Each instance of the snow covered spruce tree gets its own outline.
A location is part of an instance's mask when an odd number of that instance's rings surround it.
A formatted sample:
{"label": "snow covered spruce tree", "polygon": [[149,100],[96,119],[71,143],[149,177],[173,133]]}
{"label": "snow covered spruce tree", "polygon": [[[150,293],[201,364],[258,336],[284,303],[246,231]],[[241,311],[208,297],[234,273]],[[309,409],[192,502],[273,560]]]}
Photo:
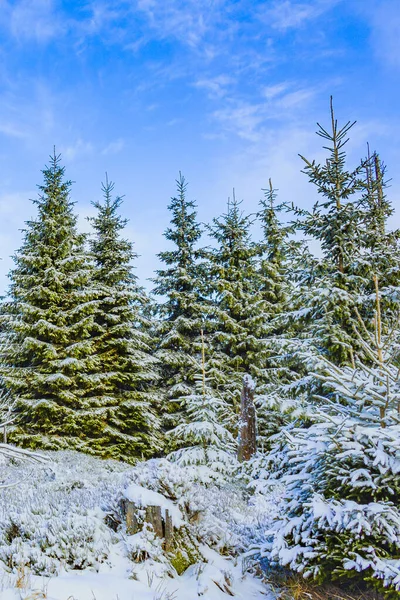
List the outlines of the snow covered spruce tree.
{"label": "snow covered spruce tree", "polygon": [[340,129],[335,118],[331,98],[331,130],[326,129],[319,124],[317,134],[327,142],[328,158],[322,165],[301,157],[305,164],[304,171],[323,199],[316,202],[311,212],[305,209],[289,207],[295,213],[295,227],[308,239],[314,239],[321,245],[322,257],[310,261],[307,256],[303,271],[298,280],[297,292],[293,297],[292,318],[300,322],[299,327],[302,331],[302,337],[307,340],[314,339],[317,346],[317,351],[322,351],[331,359],[339,364],[349,362],[351,349],[354,344],[353,326],[354,322],[354,294],[358,294],[362,282],[357,271],[357,261],[363,248],[362,231],[364,213],[360,203],[364,182],[365,160],[351,171],[346,168],[346,154],[344,148],[348,140],[348,134],[354,123],[348,122]]}
{"label": "snow covered spruce tree", "polygon": [[371,335],[358,312],[359,328],[355,331],[359,340],[360,354],[351,366],[338,367],[324,357],[320,358],[314,376],[320,380],[325,392],[318,407],[309,414],[309,426],[288,429],[269,455],[265,465],[267,486],[286,486],[280,514],[270,532],[271,538],[265,550],[271,560],[319,580],[361,578],[396,598],[400,590],[400,388],[398,364],[400,335],[397,321],[383,325],[377,279],[375,278],[376,293],[375,330]]}
{"label": "snow covered spruce tree", "polygon": [[219,388],[225,400],[238,412],[244,374],[249,374],[257,380],[263,378],[268,352],[263,339],[268,328],[268,306],[257,261],[258,249],[251,239],[250,230],[252,221],[251,217],[242,213],[239,202],[234,198],[228,205],[228,211],[219,218],[215,218],[209,228],[210,235],[217,242],[216,247],[209,251],[209,282],[213,303],[213,343],[214,351],[213,360],[214,364],[213,373],[214,380],[219,380]]}
{"label": "snow covered spruce tree", "polygon": [[285,411],[286,401],[285,386],[291,382],[293,377],[286,359],[285,341],[290,335],[290,325],[285,317],[289,299],[292,295],[289,279],[289,269],[293,269],[296,258],[296,243],[289,240],[291,226],[285,226],[279,221],[278,214],[279,210],[276,206],[277,192],[269,179],[269,188],[264,190],[264,196],[259,202],[260,209],[257,215],[263,231],[263,238],[257,243],[259,290],[264,301],[263,340],[267,351],[264,355],[264,363],[257,374],[257,407],[258,439],[260,447],[268,447],[269,437],[280,429],[286,421]]}
{"label": "snow covered spruce tree", "polygon": [[104,198],[102,202],[93,202],[98,214],[90,219],[95,235],[89,242],[95,266],[92,282],[96,288],[96,307],[94,318],[97,329],[94,344],[96,354],[98,374],[95,387],[92,392],[92,403],[107,424],[101,437],[92,442],[92,449],[102,456],[122,459],[129,462],[136,457],[149,456],[160,450],[159,427],[155,410],[156,396],[153,388],[158,378],[156,359],[152,355],[152,340],[149,333],[150,324],[142,313],[148,302],[145,292],[139,286],[131,263],[137,256],[130,242],[121,236],[127,222],[118,212],[123,199],[113,196],[114,184],[107,179],[102,187]]}
{"label": "snow covered spruce tree", "polygon": [[72,182],[64,180],[64,169],[60,164],[60,157],[54,153],[50,158],[50,165],[43,170],[44,184],[39,186],[40,196],[34,202],[38,210],[37,219],[27,222],[23,244],[14,257],[15,267],[11,272],[10,300],[5,304],[4,315],[8,341],[2,348],[4,361],[3,375],[5,383],[17,400],[18,417],[10,438],[13,442],[31,448],[40,447],[48,449],[73,448],[90,452],[93,439],[102,437],[106,425],[102,416],[94,411],[91,396],[95,383],[91,374],[95,369],[93,334],[95,328],[94,315],[96,304],[96,293],[92,283],[93,267],[84,248],[85,237],[77,232],[77,221],[69,195]]}
{"label": "snow covered spruce tree", "polygon": [[272,182],[270,178],[269,183],[269,188],[264,190],[264,196],[259,203],[260,209],[257,215],[262,227],[263,235],[262,239],[258,244],[258,250],[260,258],[260,269],[262,276],[261,280],[263,295],[268,304],[270,319],[280,313],[285,302],[288,291],[288,284],[285,277],[287,269],[287,245],[286,240],[290,228],[284,226],[279,222],[276,205],[277,190],[273,188]]}
{"label": "snow covered spruce tree", "polygon": [[209,376],[209,366],[205,356],[204,336],[203,340],[202,355],[202,372],[195,375],[195,387],[192,393],[182,398],[181,401],[185,408],[187,422],[181,423],[167,434],[178,449],[169,455],[168,459],[182,467],[188,468],[191,472],[190,478],[206,484],[211,482],[224,483],[231,477],[236,463],[235,451],[236,443],[230,432],[232,425],[232,416],[230,408],[223,399],[213,387],[213,383]]}
{"label": "snow covered spruce tree", "polygon": [[382,301],[385,311],[390,310],[395,316],[400,298],[400,230],[390,231],[388,227],[388,219],[395,212],[393,206],[386,194],[387,183],[385,179],[386,168],[377,153],[369,154],[365,162],[365,175],[362,205],[364,215],[363,232],[363,252],[358,259],[357,269],[363,279],[362,301],[360,308],[364,318],[370,318],[373,313],[373,282],[373,275],[377,275],[379,279]]}
{"label": "snow covered spruce tree", "polygon": [[170,430],[183,416],[177,402],[181,397],[191,394],[195,387],[195,375],[201,371],[200,363],[201,349],[200,332],[207,314],[207,302],[204,289],[205,274],[202,259],[203,252],[198,246],[202,231],[196,220],[197,216],[195,202],[187,199],[187,183],[181,173],[177,182],[177,196],[172,198],[168,209],[172,212],[171,225],[164,234],[166,239],[173,244],[172,249],[161,252],[158,256],[165,266],[157,271],[153,293],[163,298],[158,307],[159,322],[157,329],[158,347],[156,355],[162,366],[161,374],[162,378],[161,383],[164,399],[164,427]]}

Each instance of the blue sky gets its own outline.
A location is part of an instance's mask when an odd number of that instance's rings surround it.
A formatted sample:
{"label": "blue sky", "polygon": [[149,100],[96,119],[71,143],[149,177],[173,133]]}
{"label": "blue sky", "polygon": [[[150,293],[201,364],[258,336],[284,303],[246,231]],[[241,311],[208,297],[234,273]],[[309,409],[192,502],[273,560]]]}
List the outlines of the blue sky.
{"label": "blue sky", "polygon": [[[11,255],[20,244],[23,222],[36,214],[29,199],[35,197],[42,169],[54,144],[62,154],[68,177],[75,181],[72,194],[83,230],[89,229],[84,218],[93,213],[90,202],[98,197],[105,171],[116,184],[115,191],[125,197],[123,212],[130,220],[127,232],[140,256],[137,272],[143,281],[157,265],[155,254],[165,246],[162,235],[169,219],[167,208],[180,169],[188,180],[190,197],[198,201],[200,219],[206,221],[223,212],[233,186],[246,211],[253,211],[270,176],[282,199],[306,206],[315,201],[315,193],[301,173],[300,153],[310,158],[324,158],[314,123],[329,121],[329,97],[332,93],[339,121],[358,119],[348,148],[351,165],[365,155],[367,140],[384,158],[393,184],[389,192],[395,206],[400,198],[398,167],[400,160],[400,9],[399,0],[141,0],[115,1],[0,0],[0,294],[6,288]],[[400,226],[399,213],[392,223]]]}

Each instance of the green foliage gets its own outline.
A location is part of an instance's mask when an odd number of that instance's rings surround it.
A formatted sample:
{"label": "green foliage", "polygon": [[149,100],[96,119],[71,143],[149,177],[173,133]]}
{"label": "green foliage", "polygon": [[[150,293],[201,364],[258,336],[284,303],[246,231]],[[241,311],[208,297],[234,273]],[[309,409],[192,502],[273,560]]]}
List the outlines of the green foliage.
{"label": "green foliage", "polygon": [[150,323],[143,313],[149,301],[145,293],[139,286],[131,263],[137,256],[130,242],[120,236],[127,223],[118,212],[122,199],[111,195],[115,185],[107,180],[103,186],[104,202],[93,202],[98,214],[90,220],[94,230],[94,238],[89,242],[95,266],[93,280],[96,290],[96,309],[94,315],[96,330],[94,345],[97,361],[97,374],[96,385],[92,393],[96,404],[106,416],[108,426],[107,437],[98,444],[98,451],[101,455],[117,457],[130,462],[136,457],[149,456],[160,449],[157,418],[153,409],[157,399],[154,390],[154,385],[158,378],[157,361],[151,354],[152,340],[149,333]]}
{"label": "green foliage", "polygon": [[298,244],[288,239],[293,227],[281,223],[278,218],[279,210],[276,206],[277,192],[269,179],[269,189],[264,190],[264,197],[259,201],[260,209],[257,215],[262,228],[263,237],[256,245],[257,250],[258,268],[256,284],[263,301],[263,322],[262,343],[265,347],[262,364],[257,370],[257,395],[256,399],[257,413],[258,445],[263,448],[269,447],[269,438],[280,430],[287,421],[287,414],[282,410],[284,401],[283,386],[293,381],[293,376],[283,343],[291,334],[291,323],[284,317],[293,291],[290,281],[297,258]]}
{"label": "green foliage", "polygon": [[386,194],[387,183],[385,179],[386,168],[377,153],[369,153],[365,162],[365,169],[364,188],[361,203],[363,213],[362,234],[363,252],[357,261],[356,269],[363,279],[363,284],[359,286],[362,299],[360,310],[364,318],[369,319],[373,317],[374,306],[372,301],[374,289],[373,277],[377,275],[381,292],[382,304],[387,314],[396,315],[398,311],[400,271],[400,229],[390,231],[388,227],[388,219],[394,214],[394,209]]}
{"label": "green foliage", "polygon": [[251,241],[250,230],[252,219],[240,211],[240,203],[235,198],[228,205],[227,213],[218,218],[214,218],[209,228],[210,234],[217,244],[208,254],[209,266],[209,281],[210,291],[213,301],[213,316],[212,331],[214,354],[213,378],[217,382],[225,400],[235,407],[239,406],[243,374],[248,373],[256,378],[262,371],[268,352],[262,340],[267,324],[268,301],[265,297],[265,291],[262,287],[262,278],[257,264],[258,246]]}
{"label": "green foliage", "polygon": [[191,394],[181,398],[187,417],[187,422],[181,423],[168,433],[174,447],[179,448],[170,454],[167,458],[181,467],[187,468],[191,479],[206,483],[219,481],[224,482],[231,476],[236,465],[236,444],[230,431],[234,422],[231,408],[218,394],[213,387],[209,375],[209,365],[205,358],[205,345],[203,345],[203,372],[195,376],[195,389]]}
{"label": "green foliage", "polygon": [[73,212],[73,205],[69,198],[71,182],[64,180],[64,168],[60,166],[60,158],[54,154],[50,159],[50,165],[43,170],[44,184],[39,186],[40,196],[35,202],[38,210],[37,220],[27,222],[22,248],[14,256],[15,266],[11,273],[10,301],[4,307],[4,317],[8,338],[3,347],[4,369],[4,381],[18,401],[17,408],[19,418],[12,435],[12,440],[22,445],[55,449],[67,447],[85,450],[90,446],[90,438],[101,438],[107,426],[102,416],[93,430],[93,405],[90,400],[95,384],[91,375],[97,364],[92,338],[95,328],[94,313],[96,305],[96,294],[92,285],[93,267],[84,248],[85,237],[77,232],[77,218]]}
{"label": "green foliage", "polygon": [[352,367],[339,367],[322,357],[315,365],[314,378],[320,381],[324,391],[317,409],[309,409],[309,425],[289,428],[276,442],[264,465],[270,479],[266,485],[285,486],[281,511],[274,528],[274,536],[269,550],[271,558],[319,581],[335,578],[358,578],[372,583],[383,591],[399,592],[400,540],[400,513],[398,509],[400,497],[399,466],[399,386],[398,369],[393,363],[393,357],[397,354],[399,334],[396,321],[385,327],[382,323],[378,286],[376,292],[375,336],[371,336],[366,327],[356,331],[364,355],[373,366],[357,359]]}
{"label": "green foliage", "polygon": [[277,190],[273,188],[271,178],[269,181],[269,189],[264,190],[264,197],[259,201],[260,209],[257,215],[262,227],[263,235],[262,239],[258,244],[258,249],[260,260],[261,287],[265,300],[269,303],[268,305],[271,315],[279,314],[286,299],[288,285],[285,276],[288,269],[287,265],[289,250],[287,241],[287,237],[292,228],[285,227],[279,222],[276,205]]}
{"label": "green foliage", "polygon": [[330,154],[322,165],[301,156],[305,164],[304,172],[323,199],[316,202],[311,211],[300,208],[289,207],[295,214],[295,228],[304,235],[306,239],[313,239],[320,245],[322,253],[321,259],[305,262],[293,304],[295,318],[300,318],[300,328],[306,329],[309,338],[313,338],[319,351],[323,351],[329,358],[339,363],[349,362],[351,349],[354,345],[353,320],[355,301],[353,295],[358,291],[362,281],[355,267],[363,249],[361,224],[363,220],[364,214],[360,205],[361,193],[364,188],[363,174],[366,166],[365,160],[353,170],[347,170],[345,147],[348,141],[348,133],[355,124],[348,122],[340,129],[335,118],[331,98],[331,132],[318,124],[317,134],[329,144],[324,147]]}
{"label": "green foliage", "polygon": [[158,307],[159,321],[156,334],[158,339],[158,345],[156,355],[162,365],[162,385],[164,399],[165,427],[169,430],[182,416],[179,410],[179,404],[173,401],[191,392],[194,385],[194,376],[200,370],[199,362],[201,351],[200,333],[206,317],[208,304],[205,293],[205,273],[202,261],[203,251],[197,247],[201,234],[201,226],[197,223],[196,204],[186,198],[187,184],[184,177],[180,174],[177,184],[177,196],[172,198],[168,209],[172,212],[171,225],[164,234],[166,239],[173,244],[173,249],[161,252],[158,256],[166,267],[157,271],[157,276],[154,280],[155,285],[154,294],[163,298]]}

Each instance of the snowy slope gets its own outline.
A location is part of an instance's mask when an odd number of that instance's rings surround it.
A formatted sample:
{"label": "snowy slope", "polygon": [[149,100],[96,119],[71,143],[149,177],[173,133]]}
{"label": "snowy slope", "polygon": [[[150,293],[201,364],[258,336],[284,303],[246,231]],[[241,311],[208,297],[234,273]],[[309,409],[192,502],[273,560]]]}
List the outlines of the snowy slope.
{"label": "snowy slope", "polygon": [[[43,465],[12,464],[8,462],[0,465],[0,473],[3,483],[15,482],[16,486],[0,490],[0,600],[31,600],[43,598],[50,600],[189,600],[200,598],[207,600],[222,600],[231,597],[245,600],[275,597],[262,580],[247,572],[246,561],[241,559],[241,551],[264,531],[265,525],[261,518],[273,508],[245,498],[237,488],[205,489],[188,481],[186,472],[164,460],[147,461],[134,468],[114,461],[104,461],[73,452],[48,453],[49,462]],[[174,513],[177,527],[184,518],[187,505],[200,515],[193,529],[199,540],[199,554],[204,558],[179,576],[163,554],[159,540],[151,533],[127,535],[124,523],[110,527],[110,519],[118,515],[117,506],[122,495],[142,505],[157,500]],[[225,557],[217,549],[224,549]],[[140,553],[140,562],[134,562]]]}

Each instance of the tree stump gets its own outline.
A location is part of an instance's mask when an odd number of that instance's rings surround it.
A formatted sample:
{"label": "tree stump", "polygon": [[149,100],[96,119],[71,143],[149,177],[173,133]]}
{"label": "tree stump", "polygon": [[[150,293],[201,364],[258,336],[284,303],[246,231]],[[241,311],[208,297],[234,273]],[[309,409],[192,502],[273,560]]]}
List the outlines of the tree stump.
{"label": "tree stump", "polygon": [[241,406],[239,428],[238,460],[241,462],[249,460],[256,453],[256,411],[254,401],[254,395],[255,385],[250,375],[245,375],[243,379],[243,386],[241,396]]}
{"label": "tree stump", "polygon": [[[151,505],[145,508],[145,522],[151,525],[155,535],[161,539],[164,539],[163,546],[166,551],[172,547],[174,533],[174,529],[171,516],[168,510],[165,510],[165,517],[163,518],[161,506]],[[138,510],[143,510],[133,502],[128,500],[123,500],[121,503],[121,508],[126,520],[126,527],[128,535],[133,535],[143,528],[137,517]]]}
{"label": "tree stump", "polygon": [[124,503],[124,507],[126,518],[126,522],[127,532],[129,535],[133,535],[139,531],[139,524],[136,515],[137,509],[133,502],[126,501]]}
{"label": "tree stump", "polygon": [[172,518],[168,510],[167,509],[165,513],[165,517],[164,540],[164,548],[166,552],[168,552],[172,549],[173,545],[174,528],[173,527]]}
{"label": "tree stump", "polygon": [[161,508],[160,506],[147,506],[146,511],[145,522],[151,525],[153,529],[156,536],[160,538],[164,537],[163,521],[162,517]]}
{"label": "tree stump", "polygon": [[[199,551],[197,542],[190,530],[189,525],[182,522],[177,528],[174,527],[172,516],[169,510],[156,505],[139,506],[132,501],[125,498],[122,501],[120,506],[126,523],[127,533],[131,536],[142,530],[146,523],[150,524],[156,536],[162,540],[162,546],[171,564],[179,576],[191,565],[203,559]],[[143,556],[147,555],[144,551]]]}

